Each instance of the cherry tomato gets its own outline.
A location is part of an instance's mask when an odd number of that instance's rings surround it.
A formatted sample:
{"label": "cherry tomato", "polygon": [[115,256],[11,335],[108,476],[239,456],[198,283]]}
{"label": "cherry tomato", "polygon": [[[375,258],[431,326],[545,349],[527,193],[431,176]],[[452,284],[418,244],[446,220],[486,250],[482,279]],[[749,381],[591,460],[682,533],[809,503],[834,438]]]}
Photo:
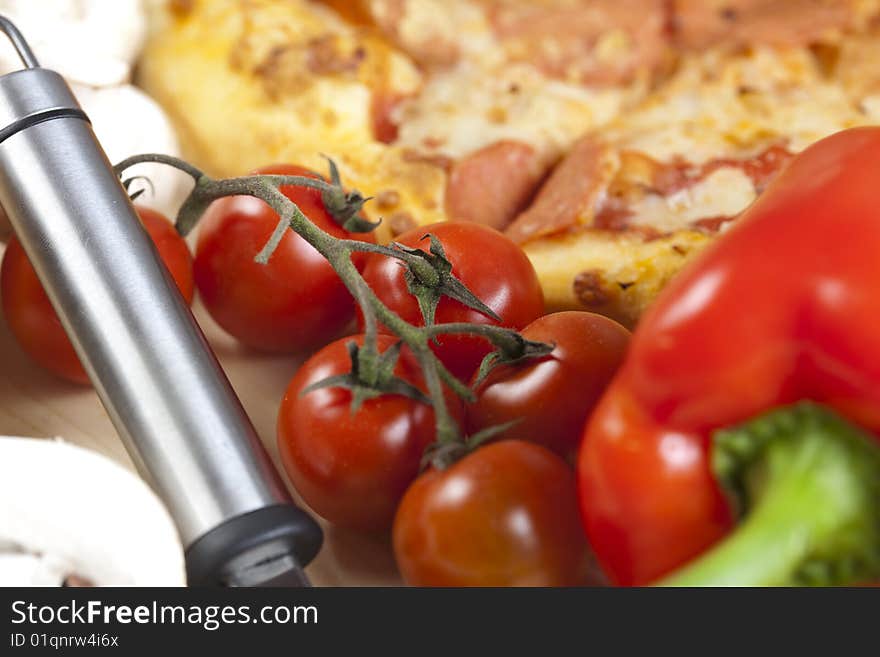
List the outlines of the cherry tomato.
{"label": "cherry tomato", "polygon": [[445,470],[431,469],[420,476],[404,495],[394,521],[393,546],[398,566],[406,582],[415,586],[560,586],[581,584],[585,577],[586,543],[579,519],[573,470],[558,456],[540,445],[516,440],[507,440],[480,447]]}
{"label": "cherry tomato", "polygon": [[[20,243],[14,237],[7,246],[0,272],[3,311],[12,333],[25,352],[42,367],[67,380],[88,385],[89,380],[68,337]],[[158,212],[142,206],[136,206],[137,213],[187,303],[192,303],[194,291],[191,254],[186,243],[168,219]]]}
{"label": "cherry tomato", "polygon": [[[266,266],[254,262],[254,258],[263,247],[276,227],[280,217],[265,203],[253,197],[238,196],[222,198],[212,204],[200,221],[194,269],[196,283],[205,307],[218,324],[241,342],[255,349],[273,352],[295,352],[317,347],[340,335],[354,317],[355,303],[345,286],[325,258],[295,232],[288,230]],[[317,226],[335,237],[375,241],[371,234],[353,234],[343,229],[327,211],[318,190],[285,185],[281,190]],[[260,169],[257,173],[319,177],[306,169],[292,165],[277,165]],[[354,260],[357,265],[362,265],[362,256],[356,255]]]}
{"label": "cherry tomato", "polygon": [[[277,426],[279,451],[287,474],[299,494],[318,514],[337,525],[363,530],[387,529],[391,524],[399,499],[418,473],[423,451],[435,439],[434,414],[430,405],[400,395],[385,395],[364,401],[358,412],[351,413],[352,392],[343,387],[321,388],[302,395],[302,389],[324,378],[347,373],[350,369],[350,360],[346,345],[353,340],[363,344],[363,336],[339,340],[325,347],[306,362],[291,381],[281,404]],[[405,347],[395,369],[395,375],[423,389],[418,365]],[[397,341],[392,336],[378,335],[378,346],[381,353]],[[449,400],[454,413],[456,400]]]}
{"label": "cherry tomato", "polygon": [[[501,325],[520,330],[544,312],[543,294],[535,270],[523,251],[503,234],[487,226],[468,222],[446,222],[413,229],[400,235],[396,241],[410,247],[428,248],[427,240],[421,239],[428,233],[435,235],[443,245],[447,258],[452,264],[452,273],[484,303],[502,319]],[[395,259],[371,253],[364,270],[364,278],[383,302],[406,321],[421,325],[423,321],[417,301],[409,292],[404,277],[404,267]],[[483,359],[492,349],[491,344],[479,337],[463,335],[440,336],[437,344],[432,346],[440,359],[453,374],[465,381],[469,380]],[[435,323],[464,322],[483,324],[499,324],[489,317],[446,296],[438,302]]]}
{"label": "cherry tomato", "polygon": [[584,425],[596,403],[621,363],[629,341],[629,331],[616,322],[601,315],[585,312],[570,311],[551,314],[537,319],[522,331],[522,335],[530,340],[555,344],[555,349],[549,356],[529,361],[520,365],[506,365],[495,368],[476,390],[477,400],[467,408],[467,425],[470,433],[516,420],[516,424],[499,434],[498,438],[515,438],[540,443],[566,458],[571,456],[581,440]]}

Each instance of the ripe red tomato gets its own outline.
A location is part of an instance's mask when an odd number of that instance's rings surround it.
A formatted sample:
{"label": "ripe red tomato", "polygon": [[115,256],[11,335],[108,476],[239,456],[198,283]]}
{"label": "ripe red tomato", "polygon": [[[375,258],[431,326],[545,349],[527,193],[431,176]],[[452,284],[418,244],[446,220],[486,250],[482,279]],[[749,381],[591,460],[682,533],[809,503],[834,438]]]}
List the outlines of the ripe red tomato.
{"label": "ripe red tomato", "polygon": [[[3,311],[12,333],[25,352],[42,367],[67,380],[88,385],[89,380],[43,288],[20,243],[14,237],[7,246],[0,271],[0,283]],[[186,243],[166,217],[146,207],[136,206],[137,213],[187,303],[192,303],[194,289],[191,254]]]}
{"label": "ripe red tomato", "polygon": [[[351,391],[342,387],[323,388],[301,395],[303,389],[319,380],[350,372],[350,360],[346,345],[353,340],[362,345],[364,336],[339,340],[325,347],[306,362],[291,381],[281,404],[277,426],[279,451],[287,474],[299,494],[318,514],[335,524],[362,530],[380,530],[390,527],[400,497],[418,473],[423,451],[435,439],[434,414],[430,405],[400,395],[384,395],[365,401],[355,414],[350,411]],[[423,389],[418,365],[405,347],[394,371],[397,376]],[[390,336],[378,335],[379,349],[382,353],[397,341]],[[457,400],[449,400],[454,415]]]}
{"label": "ripe red tomato", "polygon": [[570,467],[557,455],[537,444],[516,440],[507,440],[481,447],[443,471],[432,469],[421,475],[404,495],[394,520],[393,543],[397,564],[406,582],[415,586],[562,586],[583,583],[586,570],[586,543],[579,519],[574,476]]}
{"label": "ripe red tomato", "polygon": [[499,434],[498,438],[513,438],[537,442],[565,457],[570,457],[580,442],[584,425],[593,408],[621,363],[629,341],[630,332],[615,321],[594,313],[571,311],[552,314],[537,319],[521,332],[529,340],[556,344],[551,355],[516,365],[505,365],[496,367],[476,390],[477,400],[467,408],[467,426],[470,433],[516,420],[516,424]]}
{"label": "ripe red tomato", "polygon": [[[396,241],[406,246],[428,250],[427,240],[421,239],[428,233],[435,235],[442,244],[455,276],[502,319],[501,326],[520,329],[544,313],[543,294],[535,270],[523,251],[503,234],[487,226],[468,222],[446,222],[413,229],[400,235]],[[416,299],[409,293],[404,277],[404,269],[396,259],[371,253],[363,273],[366,281],[385,304],[405,320],[413,324],[423,325],[423,319]],[[462,380],[468,381],[484,358],[492,349],[491,344],[479,337],[464,335],[441,336],[432,348],[447,368]],[[454,299],[444,297],[438,302],[435,323],[464,322],[490,325],[498,323],[478,311],[469,308]]]}
{"label": "ripe red tomato", "polygon": [[[268,263],[262,266],[253,260],[268,240],[280,220],[277,214],[261,200],[246,196],[220,198],[212,204],[200,221],[194,269],[196,283],[205,307],[218,324],[242,343],[261,351],[294,352],[314,348],[338,336],[354,318],[355,303],[345,286],[325,258],[296,233],[288,230]],[[285,185],[281,190],[317,226],[335,237],[374,241],[372,234],[350,233],[341,227],[327,211],[318,190]],[[259,169],[258,173],[320,177],[301,167],[292,165],[277,165]],[[361,265],[363,257],[356,253],[354,262]]]}

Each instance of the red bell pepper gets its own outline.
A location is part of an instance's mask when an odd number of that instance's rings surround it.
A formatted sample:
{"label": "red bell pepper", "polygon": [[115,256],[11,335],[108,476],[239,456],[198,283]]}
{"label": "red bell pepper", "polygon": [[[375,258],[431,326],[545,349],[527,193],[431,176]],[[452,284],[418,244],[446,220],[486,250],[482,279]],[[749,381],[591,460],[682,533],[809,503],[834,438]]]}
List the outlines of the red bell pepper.
{"label": "red bell pepper", "polygon": [[[736,522],[736,511],[712,472],[712,432],[800,400],[814,400],[876,436],[880,431],[880,127],[844,131],[815,144],[794,159],[733,227],[671,282],[644,317],[634,335],[628,357],[585,429],[578,465],[581,506],[587,534],[601,564],[614,583],[648,584],[697,557],[731,531]],[[816,459],[801,475],[833,482],[825,488],[826,516],[847,511],[849,483],[832,480],[844,469],[820,466],[834,457]],[[816,536],[778,527],[775,546],[759,541],[763,552],[740,559],[784,561],[774,550],[786,550],[799,539],[813,557],[829,552]],[[880,524],[880,499],[876,488],[880,472],[857,473],[868,489],[849,525],[861,525],[874,539]],[[788,476],[786,503],[775,506],[810,515],[805,499],[816,506],[818,493],[810,497],[810,483]],[[784,464],[793,464],[805,455],[784,449],[764,455],[771,460],[750,472],[754,491],[756,475],[773,481]],[[779,573],[798,570],[789,563],[753,583],[792,583]],[[767,511],[764,525],[751,533],[770,537],[781,518]],[[684,576],[673,583],[724,583],[724,579]],[[797,421],[776,421],[782,435],[800,431]],[[880,559],[880,547],[872,545],[858,558],[863,560]],[[722,566],[717,561],[708,571],[714,576]],[[836,424],[814,419],[812,426]],[[733,440],[748,444],[748,435]]]}

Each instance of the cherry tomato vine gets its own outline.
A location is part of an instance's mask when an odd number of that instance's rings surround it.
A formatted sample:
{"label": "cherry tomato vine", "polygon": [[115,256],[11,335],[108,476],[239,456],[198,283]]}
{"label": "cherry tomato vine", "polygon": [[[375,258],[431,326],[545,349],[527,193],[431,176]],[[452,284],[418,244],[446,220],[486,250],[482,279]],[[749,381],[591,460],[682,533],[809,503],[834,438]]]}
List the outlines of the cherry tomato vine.
{"label": "cherry tomato vine", "polygon": [[[530,358],[546,356],[553,350],[553,345],[528,340],[514,330],[498,326],[463,323],[434,323],[434,312],[441,297],[449,297],[496,320],[497,315],[456,278],[439,240],[429,234],[425,236],[429,243],[428,251],[395,244],[385,246],[357,240],[337,238],[318,227],[280,190],[280,186],[302,186],[320,191],[326,208],[340,225],[350,232],[369,232],[378,226],[359,214],[367,199],[356,191],[344,191],[336,164],[329,158],[330,180],[301,176],[263,174],[216,180],[185,160],[162,154],[143,154],[130,157],[116,165],[115,170],[121,179],[125,170],[138,163],[148,162],[165,164],[181,170],[194,180],[194,187],[179,209],[175,224],[181,235],[188,235],[212,202],[226,196],[250,196],[265,201],[279,216],[278,225],[261,251],[255,255],[255,262],[266,264],[288,229],[296,232],[326,259],[353,296],[363,314],[363,346],[351,345],[352,374],[329,378],[311,387],[342,386],[352,389],[352,402],[355,408],[366,398],[383,393],[408,395],[430,403],[434,410],[436,441],[425,455],[433,466],[441,469],[508,426],[491,427],[466,438],[451,413],[444,395],[444,384],[462,399],[472,401],[474,397],[470,387],[451,373],[430,349],[431,342],[443,334],[470,334],[488,340],[496,349],[483,360],[478,376],[479,381],[496,365],[518,363]],[[352,255],[360,252],[377,253],[403,262],[409,292],[416,297],[424,320],[424,326],[408,323],[381,301],[352,262]],[[421,369],[427,391],[427,398],[406,382],[389,375],[388,357],[379,353],[377,336],[379,322],[409,348]],[[135,179],[122,179],[126,188]]]}

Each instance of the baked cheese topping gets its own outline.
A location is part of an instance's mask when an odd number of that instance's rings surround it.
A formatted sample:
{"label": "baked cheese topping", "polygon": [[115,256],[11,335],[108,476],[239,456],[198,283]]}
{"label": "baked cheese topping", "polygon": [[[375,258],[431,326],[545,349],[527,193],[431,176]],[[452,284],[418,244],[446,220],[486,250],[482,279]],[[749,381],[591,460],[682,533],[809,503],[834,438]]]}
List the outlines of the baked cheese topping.
{"label": "baked cheese topping", "polygon": [[414,54],[416,59],[430,63],[451,63],[460,58],[472,59],[481,58],[492,51],[493,42],[486,16],[479,5],[469,0],[445,0],[439,4],[436,0],[407,0],[401,3],[397,0],[368,0],[380,24],[392,26],[391,32],[404,49]]}
{"label": "baked cheese topping", "polygon": [[689,60],[680,72],[637,108],[603,131],[607,139],[624,149],[639,151],[658,161],[665,162],[680,156],[697,165],[729,155],[746,155],[783,139],[795,153],[822,138],[842,129],[871,122],[840,86],[822,76],[810,52],[802,49],[783,51],[759,49],[734,58],[711,53]]}
{"label": "baked cheese topping", "polygon": [[628,225],[637,226],[648,226],[662,233],[671,233],[690,227],[696,222],[709,218],[733,217],[741,212],[758,197],[754,182],[741,168],[726,166],[718,169],[699,182],[667,196],[651,194],[633,204],[631,208],[632,216]]}
{"label": "baked cheese topping", "polygon": [[488,69],[467,62],[447,71],[438,72],[430,78],[417,96],[402,105],[396,117],[400,124],[398,140],[394,144],[420,152],[442,155],[457,160],[483,147],[499,141],[514,140],[531,145],[547,162],[556,159],[569,149],[575,140],[586,132],[605,124],[620,112],[630,92],[620,89],[592,89],[547,78],[528,65],[509,65]]}
{"label": "baked cheese topping", "polygon": [[[612,158],[613,175],[598,175],[606,169],[594,166],[581,149],[575,148],[567,158],[581,161],[558,166],[532,204],[509,226],[508,233],[520,243],[574,229],[597,228],[614,231],[634,230],[651,239],[681,230],[698,229],[716,233],[746,208],[792,154],[837,131],[878,121],[875,97],[855,98],[838,82],[824,73],[814,54],[805,49],[755,49],[736,56],[712,52],[689,58],[672,78],[633,109],[592,131],[592,139],[605,147],[591,150],[591,158]],[[588,178],[593,192],[579,192],[572,180],[579,176]],[[558,199],[574,199],[565,206]]]}
{"label": "baked cheese topping", "polygon": [[[543,0],[533,3],[486,0],[327,0],[323,3],[298,0],[202,1],[174,24],[175,38],[163,53],[168,62],[187,61],[186,75],[170,65],[163,72],[159,97],[188,98],[177,113],[190,152],[207,153],[208,169],[231,176],[270,161],[293,159],[319,168],[321,151],[336,157],[347,180],[365,193],[398,199],[376,210],[401,225],[434,221],[446,213],[503,227],[517,217],[551,167],[586,133],[603,145],[605,159],[635,152],[669,170],[751,158],[779,144],[792,153],[837,130],[880,120],[880,65],[856,55],[880,50],[867,36],[853,53],[849,40],[816,52],[804,47],[750,47],[735,55],[728,47],[681,56],[674,74],[656,67],[658,48],[672,51],[683,35],[710,34],[731,19],[738,43],[748,39],[750,26],[767,26],[799,11],[758,0],[725,0],[726,13],[698,2],[675,3],[679,35],[659,28],[667,11],[650,0]],[[692,226],[695,221],[736,215],[761,191],[753,179],[749,195],[745,171],[719,172],[717,166],[680,190],[652,189],[625,167],[613,177],[615,187],[634,189],[615,197],[607,179],[588,181],[566,220],[556,211],[550,228],[540,212],[533,213],[520,241],[579,225],[662,233]],[[807,34],[832,34],[875,10],[879,1],[822,0],[831,14],[826,27],[806,21]],[[615,84],[596,77],[581,65],[585,56],[592,62],[626,61]],[[390,147],[376,141],[377,115],[389,125]],[[567,180],[589,175],[593,168],[570,167]],[[246,131],[229,130],[228,114],[249,125]],[[566,60],[581,62],[575,75],[566,74]],[[503,167],[528,167],[527,175],[513,175]],[[228,78],[215,75],[216,66],[228,66]],[[643,53],[637,35],[654,44]],[[483,185],[491,202],[479,205]],[[802,8],[819,0],[795,0]],[[148,57],[144,71],[154,79]]]}
{"label": "baked cheese topping", "polygon": [[525,248],[536,267],[550,306],[594,309],[631,323],[677,270],[756,197],[792,154],[836,130],[880,121],[880,0],[334,0],[152,0],[155,30],[140,68],[140,81],[173,115],[188,157],[215,175],[235,175],[271,162],[290,161],[323,170],[322,152],[336,159],[347,184],[375,197],[367,212],[383,220],[379,240],[414,226],[456,217],[503,228]]}

